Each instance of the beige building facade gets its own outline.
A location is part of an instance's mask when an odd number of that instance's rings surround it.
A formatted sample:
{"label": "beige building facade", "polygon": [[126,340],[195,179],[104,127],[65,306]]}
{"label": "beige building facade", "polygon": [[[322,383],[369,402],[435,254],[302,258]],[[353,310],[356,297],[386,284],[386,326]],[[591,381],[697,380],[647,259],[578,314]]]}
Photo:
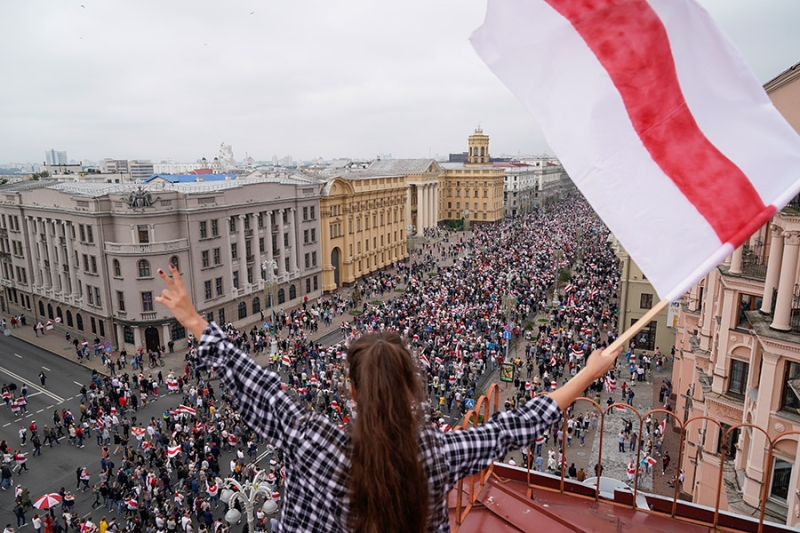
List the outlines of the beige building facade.
{"label": "beige building facade", "polygon": [[[2,305],[7,312],[31,314],[37,321],[58,323],[76,336],[110,341],[115,349],[155,348],[173,340],[180,346],[187,333],[155,299],[162,287],[156,271],[172,263],[178,266],[197,309],[209,319],[242,327],[262,322],[262,311],[289,307],[322,294],[318,189],[313,185],[292,180],[265,180],[244,182],[167,184],[145,190],[132,186],[72,183],[30,182],[4,186],[0,198],[0,282],[4,285]],[[265,286],[271,275],[273,287],[265,293]]]}
{"label": "beige building facade", "polygon": [[[712,506],[720,468],[724,468],[726,490],[722,496],[721,508],[751,514],[765,498],[768,518],[796,528],[800,526],[800,467],[798,463],[800,435],[800,267],[800,198],[796,198],[725,261],[713,270],[682,299],[676,344],[677,350],[673,379],[678,417],[682,420],[698,417],[688,429],[688,447],[680,463],[687,475],[684,490],[698,503]],[[800,132],[800,76],[794,66],[765,85],[769,96],[796,130]],[[730,435],[726,444],[717,423]]]}

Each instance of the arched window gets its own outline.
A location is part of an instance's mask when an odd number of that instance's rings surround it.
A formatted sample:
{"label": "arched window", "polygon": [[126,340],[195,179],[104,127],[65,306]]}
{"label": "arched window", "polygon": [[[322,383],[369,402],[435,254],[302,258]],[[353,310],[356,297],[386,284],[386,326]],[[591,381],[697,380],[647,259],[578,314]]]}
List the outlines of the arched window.
{"label": "arched window", "polygon": [[294,284],[291,284],[289,290],[289,298],[290,300],[294,300],[297,296],[296,292],[296,288]]}
{"label": "arched window", "polygon": [[39,313],[42,317],[43,316],[45,315],[45,311],[43,302],[40,299],[39,304]]}
{"label": "arched window", "polygon": [[71,328],[73,327],[73,317],[71,311],[67,310],[66,315],[67,326]]}
{"label": "arched window", "polygon": [[486,148],[482,147],[480,149],[480,156],[484,156],[485,154],[485,149]]}
{"label": "arched window", "polygon": [[76,316],[77,329],[81,331],[83,331],[84,330],[83,321],[82,317],[80,313],[77,313]]}
{"label": "arched window", "polygon": [[141,278],[151,277],[150,265],[149,261],[143,259],[138,262],[138,266],[139,276]]}
{"label": "arched window", "polygon": [[62,309],[59,307],[57,307],[56,310],[56,317],[60,319],[63,323],[63,318]]}
{"label": "arched window", "polygon": [[179,264],[179,260],[177,256],[172,256],[170,259],[170,264],[174,265],[175,269],[178,271],[180,271]]}
{"label": "arched window", "polygon": [[257,297],[255,297],[252,302],[252,313],[254,314],[259,313],[261,309],[260,306],[260,299]]}
{"label": "arched window", "polygon": [[171,340],[175,341],[186,338],[186,331],[184,327],[177,321],[172,324],[171,331]]}
{"label": "arched window", "polygon": [[120,263],[117,259],[113,259],[113,273],[114,277],[121,277],[121,268]]}
{"label": "arched window", "polygon": [[131,345],[135,343],[134,333],[132,328],[129,326],[124,326],[123,331],[124,338],[124,342],[127,344],[131,344]]}
{"label": "arched window", "polygon": [[49,319],[54,319],[54,315],[52,306],[53,305],[49,304],[47,306],[47,314]]}
{"label": "arched window", "polygon": [[278,303],[279,305],[285,303],[285,292],[283,288],[282,288],[278,290],[278,297],[277,295]]}
{"label": "arched window", "polygon": [[238,306],[238,319],[242,319],[246,318],[247,314],[247,307],[245,303],[246,302],[241,302]]}

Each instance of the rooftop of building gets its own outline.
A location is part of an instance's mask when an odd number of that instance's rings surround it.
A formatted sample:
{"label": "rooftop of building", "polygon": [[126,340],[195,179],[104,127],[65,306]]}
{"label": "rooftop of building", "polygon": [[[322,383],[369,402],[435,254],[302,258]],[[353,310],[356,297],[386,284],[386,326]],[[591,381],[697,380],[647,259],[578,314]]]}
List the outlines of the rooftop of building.
{"label": "rooftop of building", "polygon": [[159,179],[175,184],[180,183],[192,183],[208,181],[222,181],[236,179],[236,174],[215,174],[211,173],[205,174],[188,173],[186,174],[154,174],[144,180],[144,183],[149,183],[154,180]]}
{"label": "rooftop of building", "polygon": [[368,168],[369,171],[377,173],[414,174],[419,174],[438,171],[437,165],[439,165],[433,158],[425,158],[423,159],[379,159],[372,162]]}
{"label": "rooftop of building", "polygon": [[476,170],[474,169],[489,170],[499,168],[491,163],[483,164],[471,164],[460,162],[443,162],[439,165],[445,170],[464,170],[469,169]]}

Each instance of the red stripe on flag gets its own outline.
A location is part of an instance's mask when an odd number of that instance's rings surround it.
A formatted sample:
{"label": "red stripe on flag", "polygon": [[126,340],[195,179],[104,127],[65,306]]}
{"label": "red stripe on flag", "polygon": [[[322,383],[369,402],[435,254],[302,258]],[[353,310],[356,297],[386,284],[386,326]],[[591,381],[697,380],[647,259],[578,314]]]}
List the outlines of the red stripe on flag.
{"label": "red stripe on flag", "polygon": [[658,16],[646,0],[545,0],[548,4],[571,23],[607,72],[621,96],[635,131],[654,161],[707,221],[723,243],[729,242],[735,247],[775,214],[775,206],[765,206],[747,176],[712,143],[699,128],[687,105],[680,86],[666,29]]}

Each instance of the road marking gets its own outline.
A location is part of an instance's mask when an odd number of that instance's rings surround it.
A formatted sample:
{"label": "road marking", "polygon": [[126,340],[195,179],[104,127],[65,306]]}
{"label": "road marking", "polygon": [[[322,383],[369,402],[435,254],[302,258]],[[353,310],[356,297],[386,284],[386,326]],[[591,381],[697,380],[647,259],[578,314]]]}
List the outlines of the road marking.
{"label": "road marking", "polygon": [[32,393],[27,396],[31,397],[36,396],[42,394],[41,390],[36,392]]}
{"label": "road marking", "polygon": [[40,409],[36,412],[39,413],[40,413],[44,411],[44,408]]}
{"label": "road marking", "polygon": [[44,366],[41,367],[43,370],[50,371],[50,369]]}
{"label": "road marking", "polygon": [[33,413],[30,413],[26,415],[26,418],[29,418],[33,416]]}
{"label": "road marking", "polygon": [[73,381],[73,383],[77,385],[82,387],[83,385],[84,384],[76,381]]}
{"label": "road marking", "polygon": [[7,427],[8,426],[12,423],[10,422],[7,423],[3,425],[3,427]]}
{"label": "road marking", "polygon": [[0,367],[0,371],[6,374],[14,379],[24,383],[38,391],[39,391],[53,399],[58,403],[64,402],[64,399],[26,379],[7,369],[1,366]]}
{"label": "road marking", "polygon": [[18,354],[15,353],[14,355],[19,358],[22,358],[22,356]]}
{"label": "road marking", "polygon": [[55,405],[50,405],[45,409],[52,409],[54,406]]}

